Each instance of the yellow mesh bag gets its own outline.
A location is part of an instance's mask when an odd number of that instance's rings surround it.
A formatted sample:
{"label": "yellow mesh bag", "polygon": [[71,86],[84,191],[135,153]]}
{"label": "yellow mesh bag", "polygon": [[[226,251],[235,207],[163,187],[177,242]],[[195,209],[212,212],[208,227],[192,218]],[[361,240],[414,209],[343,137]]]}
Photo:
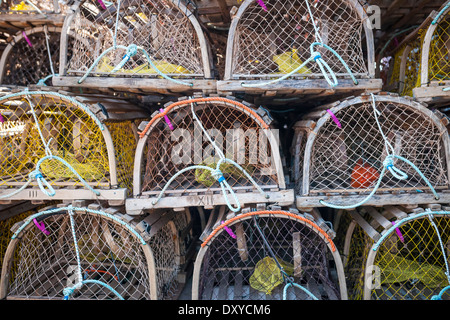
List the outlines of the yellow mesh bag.
{"label": "yellow mesh bag", "polygon": [[[283,283],[283,279],[280,268],[278,267],[276,262],[273,258],[269,257],[265,257],[256,264],[255,269],[249,280],[251,287],[266,294],[270,295],[275,287]],[[286,273],[291,276],[293,273],[293,265],[290,264],[278,258],[277,257],[278,262],[283,268]]]}
{"label": "yellow mesh bag", "polygon": [[[192,72],[188,70],[181,66],[169,63],[165,61],[153,61],[153,63],[158,70],[164,70],[164,73],[171,74],[191,74]],[[117,71],[118,73],[122,73],[141,74],[139,73],[148,74],[156,73],[158,72],[147,64],[144,64],[129,70],[122,68]],[[114,68],[114,67],[106,56],[99,65],[96,71],[99,72],[103,72],[110,73]]]}
{"label": "yellow mesh bag", "polygon": [[[210,188],[217,180],[211,175],[211,171],[197,168],[194,173],[196,181]],[[225,174],[231,174],[234,178],[238,179],[242,177],[245,177],[243,172],[233,165],[229,163],[221,163],[220,170]],[[215,170],[218,160],[212,157],[208,157],[201,165],[210,167]],[[248,172],[253,172],[254,168],[252,165],[248,165],[240,164],[241,167]]]}
{"label": "yellow mesh bag", "polygon": [[[273,60],[278,66],[279,71],[283,73],[287,73],[291,72],[302,65],[304,63],[303,62],[299,57],[297,53],[297,49],[292,49],[291,51],[280,54],[273,57]],[[305,66],[298,71],[298,73],[303,73],[307,74],[312,72]]]}

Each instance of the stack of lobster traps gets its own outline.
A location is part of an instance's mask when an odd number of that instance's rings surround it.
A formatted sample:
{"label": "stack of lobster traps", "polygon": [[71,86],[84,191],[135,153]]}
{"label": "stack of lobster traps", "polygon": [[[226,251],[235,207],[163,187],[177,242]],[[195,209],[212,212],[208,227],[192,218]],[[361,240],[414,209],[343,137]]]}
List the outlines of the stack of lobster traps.
{"label": "stack of lobster traps", "polygon": [[[75,0],[65,1],[7,0],[0,3],[0,276],[0,299],[17,300],[260,300],[449,299],[450,209],[450,143],[445,105],[445,51],[440,62],[436,50],[447,45],[444,33],[449,4],[434,12],[399,44],[392,54],[386,89],[397,93],[380,92],[383,84],[376,71],[374,34],[366,6],[355,0],[209,0]],[[421,98],[438,77],[442,95],[432,109],[428,103],[438,98]]]}

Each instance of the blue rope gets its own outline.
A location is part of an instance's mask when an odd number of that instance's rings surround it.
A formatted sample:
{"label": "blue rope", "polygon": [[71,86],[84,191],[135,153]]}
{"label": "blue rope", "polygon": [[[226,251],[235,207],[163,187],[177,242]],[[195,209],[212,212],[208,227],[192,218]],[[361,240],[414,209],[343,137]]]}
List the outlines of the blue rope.
{"label": "blue rope", "polygon": [[302,286],[298,284],[293,282],[289,282],[284,286],[283,293],[283,300],[287,300],[287,289],[291,286],[297,287],[303,291],[314,300],[318,300],[318,298],[314,296],[311,292]]}
{"label": "blue rope", "polygon": [[[52,186],[46,181],[39,170],[40,167],[43,162],[48,159],[52,160],[56,160],[60,162],[68,168],[88,189],[98,196],[100,196],[100,192],[92,188],[81,176],[72,166],[61,157],[52,155],[49,155],[42,158],[38,161],[36,165],[36,169],[30,173],[30,179],[36,179],[40,188],[42,192],[48,196],[53,196],[57,193]],[[47,192],[42,184],[45,184],[50,191],[51,192]]]}
{"label": "blue rope", "polygon": [[449,9],[450,7],[450,2],[448,2],[438,14],[435,18],[431,23],[432,25],[436,25],[434,24],[438,23],[438,21],[443,13]]}
{"label": "blue rope", "polygon": [[438,295],[433,295],[431,299],[432,300],[442,300],[442,297],[445,292],[450,289],[450,286],[446,286],[448,287],[443,288]]}

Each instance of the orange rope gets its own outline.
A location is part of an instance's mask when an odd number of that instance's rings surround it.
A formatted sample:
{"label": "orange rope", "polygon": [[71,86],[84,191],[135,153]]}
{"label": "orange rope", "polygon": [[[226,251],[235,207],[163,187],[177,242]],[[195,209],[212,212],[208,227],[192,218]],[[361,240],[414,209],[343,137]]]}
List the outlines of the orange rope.
{"label": "orange rope", "polygon": [[150,121],[146,126],[143,131],[139,133],[140,138],[143,138],[146,133],[149,129],[152,124],[158,119],[168,114],[171,109],[177,106],[187,104],[189,103],[204,102],[216,101],[229,103],[244,109],[254,116],[258,121],[260,121],[264,129],[268,129],[269,127],[259,115],[255,111],[241,103],[236,101],[231,100],[226,98],[216,97],[208,97],[206,98],[197,98],[186,100],[178,101],[173,103],[165,108],[163,112],[158,114],[153,118]]}
{"label": "orange rope", "polygon": [[316,224],[310,220],[296,214],[284,211],[254,211],[256,212],[251,212],[239,215],[228,220],[224,223],[220,225],[215,229],[211,233],[200,246],[203,247],[213,238],[218,231],[233,222],[240,219],[245,217],[263,214],[280,214],[284,215],[300,220],[309,224],[318,231],[327,239],[331,246],[332,251],[335,252],[336,248],[332,240],[327,233]]}

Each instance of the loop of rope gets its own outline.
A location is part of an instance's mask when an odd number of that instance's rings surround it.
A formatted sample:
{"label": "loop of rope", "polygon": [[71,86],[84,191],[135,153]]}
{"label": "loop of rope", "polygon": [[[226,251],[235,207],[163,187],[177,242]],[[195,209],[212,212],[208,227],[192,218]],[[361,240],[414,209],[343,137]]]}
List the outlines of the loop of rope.
{"label": "loop of rope", "polygon": [[[130,50],[136,49],[136,51],[141,51],[145,57],[147,61],[151,66],[159,75],[167,80],[171,81],[175,83],[192,87],[194,83],[187,82],[180,80],[172,78],[167,75],[158,69],[156,65],[153,62],[146,50],[142,47],[138,46],[133,44],[127,47],[122,45],[118,45],[111,47],[107,49],[98,57],[97,57],[93,63],[82,77],[77,81],[80,85],[88,76],[92,72],[93,68],[97,65],[106,54],[113,50],[119,49]],[[123,59],[119,64],[125,64],[128,60]],[[116,67],[117,70],[115,72],[121,69]]]}
{"label": "loop of rope", "polygon": [[311,54],[309,58],[299,66],[293,70],[286,74],[276,79],[269,81],[265,82],[249,83],[241,83],[241,86],[246,87],[254,87],[265,86],[273,84],[281,81],[291,76],[296,73],[303,68],[312,61],[315,61],[319,67],[325,79],[330,86],[335,87],[338,85],[338,81],[336,75],[332,69],[328,64],[322,57],[320,53],[314,50],[315,46],[320,46],[328,50],[339,59],[351,77],[355,85],[358,85],[358,81],[350,69],[347,64],[339,54],[333,49],[327,45],[323,43],[319,42],[313,42],[310,47]]}
{"label": "loop of rope", "polygon": [[287,300],[287,289],[291,286],[296,287],[302,290],[303,291],[314,300],[318,300],[318,298],[308,290],[304,287],[294,282],[289,282],[284,286],[283,293],[283,300]]}
{"label": "loop of rope", "polygon": [[[371,94],[372,98],[372,104],[374,112],[375,119],[379,130],[383,138],[385,145],[386,150],[388,154],[383,162],[383,167],[377,182],[373,189],[368,196],[358,203],[351,205],[344,206],[328,203],[322,200],[319,200],[319,203],[328,207],[336,209],[350,209],[358,207],[367,202],[375,193],[378,189],[385,174],[387,170],[396,178],[400,180],[405,180],[409,177],[406,173],[394,166],[394,160],[398,159],[404,162],[413,168],[425,182],[433,193],[436,200],[440,198],[436,191],[430,182],[420,170],[417,166],[407,159],[401,156],[395,154],[394,148],[385,135],[381,127],[378,117],[380,113],[376,108],[375,98],[373,94]],[[389,149],[391,150],[389,153]]]}
{"label": "loop of rope", "polygon": [[[171,177],[160,192],[158,196],[152,203],[154,205],[161,199],[164,193],[171,183],[180,175],[187,171],[198,169],[206,170],[210,171],[211,176],[217,180],[221,188],[222,193],[229,209],[234,212],[237,212],[241,210],[241,205],[234,191],[224,177],[220,167],[223,163],[228,163],[239,169],[256,188],[267,200],[269,197],[250,175],[247,171],[234,161],[225,157],[223,153],[212,139],[203,126],[200,120],[197,116],[194,109],[194,103],[191,101],[191,110],[194,120],[197,121],[201,129],[218,154],[220,159],[217,163],[215,169],[208,166],[198,165],[190,166],[179,171]],[[236,206],[233,208],[226,191],[228,191],[232,196],[235,202]]]}

